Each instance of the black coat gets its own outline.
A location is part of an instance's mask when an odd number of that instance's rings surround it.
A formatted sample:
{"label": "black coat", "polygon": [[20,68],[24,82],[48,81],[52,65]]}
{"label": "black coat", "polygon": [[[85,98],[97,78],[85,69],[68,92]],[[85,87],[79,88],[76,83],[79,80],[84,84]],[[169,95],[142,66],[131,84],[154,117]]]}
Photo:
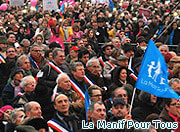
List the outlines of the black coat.
{"label": "black coat", "polygon": [[14,92],[14,88],[11,83],[8,83],[4,88],[2,92],[2,98],[4,105],[12,105],[13,104]]}
{"label": "black coat", "polygon": [[17,57],[12,61],[8,61],[10,60],[7,58],[5,59],[6,63],[1,63],[0,66],[0,96],[2,91],[2,90],[5,86],[6,85],[9,78],[12,70],[15,68]]}
{"label": "black coat", "polygon": [[[81,123],[79,119],[73,114],[70,113],[69,116],[66,116],[59,112],[56,112],[53,119],[54,119],[68,128],[72,131],[75,132],[79,132],[79,130],[81,127]],[[57,132],[57,131],[52,128],[53,130],[53,132]]]}

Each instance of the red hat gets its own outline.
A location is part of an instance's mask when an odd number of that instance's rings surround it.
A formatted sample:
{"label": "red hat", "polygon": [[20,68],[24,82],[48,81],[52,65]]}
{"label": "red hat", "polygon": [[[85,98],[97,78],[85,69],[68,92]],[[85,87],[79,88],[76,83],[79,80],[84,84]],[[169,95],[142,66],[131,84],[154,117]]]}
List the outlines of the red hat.
{"label": "red hat", "polygon": [[78,51],[80,49],[78,47],[74,46],[71,48],[70,49],[70,53],[73,49],[73,51]]}
{"label": "red hat", "polygon": [[0,108],[0,121],[3,117],[4,113],[2,112],[4,112],[8,109],[14,110],[13,109],[15,108],[11,107],[13,106],[7,105]]}
{"label": "red hat", "polygon": [[50,27],[51,26],[56,26],[56,24],[52,18],[50,18],[48,23]]}

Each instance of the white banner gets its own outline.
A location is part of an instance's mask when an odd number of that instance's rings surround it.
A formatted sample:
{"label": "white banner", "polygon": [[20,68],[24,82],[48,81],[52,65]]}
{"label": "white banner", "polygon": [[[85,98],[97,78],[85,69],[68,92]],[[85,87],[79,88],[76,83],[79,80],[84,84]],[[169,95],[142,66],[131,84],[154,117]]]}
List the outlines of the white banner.
{"label": "white banner", "polygon": [[24,0],[10,0],[10,6],[24,6]]}
{"label": "white banner", "polygon": [[43,0],[43,10],[54,10],[58,9],[57,0]]}

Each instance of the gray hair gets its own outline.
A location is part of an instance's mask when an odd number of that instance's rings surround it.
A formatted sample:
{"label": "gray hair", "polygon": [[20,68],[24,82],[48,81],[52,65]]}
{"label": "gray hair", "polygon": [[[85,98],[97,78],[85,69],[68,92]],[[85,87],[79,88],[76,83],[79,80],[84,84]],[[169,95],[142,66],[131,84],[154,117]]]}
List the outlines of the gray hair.
{"label": "gray hair", "polygon": [[60,48],[55,48],[57,49],[54,49],[52,53],[52,57],[54,58],[58,55],[58,51],[63,52],[64,52],[64,50]]}
{"label": "gray hair", "polygon": [[120,41],[119,37],[115,37],[112,39],[112,43],[114,43],[115,40],[119,39]]}
{"label": "gray hair", "polygon": [[35,48],[33,47],[37,47],[41,48],[38,44],[34,44],[30,47],[30,51],[31,51]]}
{"label": "gray hair", "polygon": [[169,82],[169,85],[172,89],[173,87],[172,86],[174,82],[180,83],[180,79],[178,78],[171,78]]}
{"label": "gray hair", "polygon": [[71,69],[72,71],[76,71],[76,67],[79,66],[85,66],[81,63],[83,62],[74,62],[73,64],[72,62]]}
{"label": "gray hair", "polygon": [[92,58],[86,63],[86,67],[88,67],[92,66],[92,63],[97,62],[100,66],[99,60],[96,58]]}
{"label": "gray hair", "polygon": [[27,55],[22,55],[17,59],[16,64],[19,68],[20,67],[22,66],[22,62],[27,59],[29,59]]}
{"label": "gray hair", "polygon": [[162,47],[166,47],[168,52],[169,52],[169,47],[166,45],[162,45],[159,47],[159,51]]}
{"label": "gray hair", "polygon": [[39,104],[39,103],[35,101],[31,101],[27,103],[24,105],[24,111],[27,112],[31,110],[32,106],[32,104]]}
{"label": "gray hair", "polygon": [[35,84],[36,82],[36,81],[34,77],[30,75],[26,76],[21,80],[20,85],[23,89],[24,88],[26,84],[27,81],[29,80],[33,80]]}
{"label": "gray hair", "polygon": [[17,115],[18,117],[17,112],[21,111],[24,112],[24,108],[15,108],[9,116],[9,121],[12,122],[13,122],[15,119],[16,121]]}
{"label": "gray hair", "polygon": [[57,82],[62,80],[61,79],[65,77],[70,77],[66,74],[68,73],[63,73],[59,74],[56,80],[56,83],[59,83]]}
{"label": "gray hair", "polygon": [[88,110],[89,112],[93,112],[94,110],[94,106],[95,104],[104,105],[104,103],[100,101],[96,101],[98,102],[91,102],[93,103],[89,106]]}
{"label": "gray hair", "polygon": [[117,93],[117,90],[125,90],[127,95],[127,92],[125,88],[126,87],[119,87],[117,88],[112,92],[111,97],[114,98],[115,96],[116,91]]}
{"label": "gray hair", "polygon": [[21,42],[22,45],[24,45],[24,43],[29,43],[30,45],[30,41],[27,39],[23,39]]}

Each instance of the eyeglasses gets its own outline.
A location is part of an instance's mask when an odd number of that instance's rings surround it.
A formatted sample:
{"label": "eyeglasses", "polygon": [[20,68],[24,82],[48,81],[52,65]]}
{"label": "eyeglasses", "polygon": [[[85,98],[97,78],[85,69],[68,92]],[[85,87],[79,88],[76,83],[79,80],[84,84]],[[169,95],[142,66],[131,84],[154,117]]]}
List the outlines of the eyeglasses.
{"label": "eyeglasses", "polygon": [[120,94],[116,97],[122,97],[120,98],[124,97],[127,97],[127,94]]}
{"label": "eyeglasses", "polygon": [[167,52],[169,51],[165,50],[160,50],[162,53],[162,51]]}
{"label": "eyeglasses", "polygon": [[41,52],[41,50],[33,50],[31,51],[37,52]]}
{"label": "eyeglasses", "polygon": [[91,97],[99,97],[103,95],[100,94],[96,94],[98,95],[94,95]]}
{"label": "eyeglasses", "polygon": [[37,84],[35,83],[28,83],[25,85],[32,85],[30,86]]}
{"label": "eyeglasses", "polygon": [[101,66],[91,66],[94,68],[99,68]]}
{"label": "eyeglasses", "polygon": [[7,51],[7,53],[11,53],[10,52],[14,53],[16,51],[12,50],[14,51]]}

